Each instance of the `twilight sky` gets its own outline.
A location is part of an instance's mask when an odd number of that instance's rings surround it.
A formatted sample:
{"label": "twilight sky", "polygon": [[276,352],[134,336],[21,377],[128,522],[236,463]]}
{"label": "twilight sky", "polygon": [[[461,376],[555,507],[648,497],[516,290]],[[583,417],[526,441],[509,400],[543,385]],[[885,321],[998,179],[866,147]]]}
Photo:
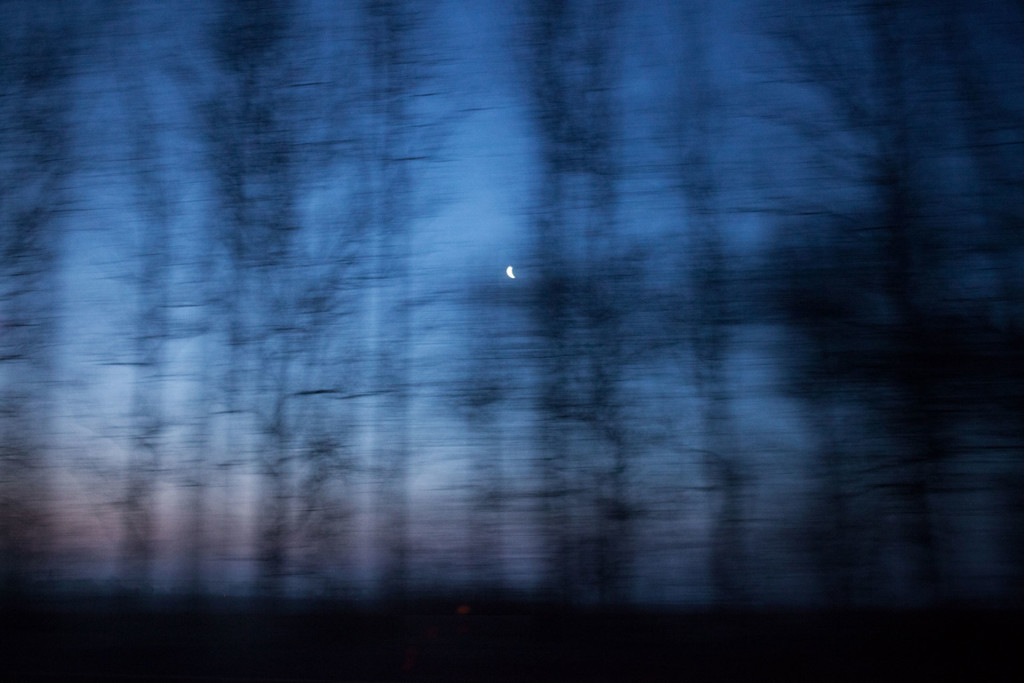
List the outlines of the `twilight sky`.
{"label": "twilight sky", "polygon": [[1021,514],[1016,343],[1021,316],[1021,85],[1020,8],[1002,0],[932,12],[890,3],[629,2],[114,3],[99,1],[50,5],[12,1],[4,50],[3,163],[2,380],[3,503],[21,519],[46,518],[36,541],[4,536],[14,569],[39,561],[60,578],[234,591],[289,590],[377,596],[396,590],[498,589],[592,601],[694,603],[928,600],[939,594],[994,601],[1012,592],[1024,555],[1006,541]]}

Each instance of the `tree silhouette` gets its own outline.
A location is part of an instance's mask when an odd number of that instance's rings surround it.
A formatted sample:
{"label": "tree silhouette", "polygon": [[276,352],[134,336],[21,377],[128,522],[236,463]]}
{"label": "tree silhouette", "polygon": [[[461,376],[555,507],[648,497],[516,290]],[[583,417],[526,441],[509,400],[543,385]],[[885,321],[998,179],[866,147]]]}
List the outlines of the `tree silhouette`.
{"label": "tree silhouette", "polygon": [[43,566],[50,529],[47,518],[52,514],[49,479],[53,408],[54,359],[59,327],[59,259],[64,233],[63,211],[68,201],[67,179],[72,169],[69,123],[75,41],[68,7],[61,2],[41,7],[31,3],[10,1],[0,7],[5,17],[0,50],[0,122],[0,163],[6,184],[0,195],[0,591],[5,599],[15,600],[25,593]]}
{"label": "tree silhouette", "polygon": [[631,273],[620,257],[625,246],[619,232],[616,84],[615,35],[617,4],[597,2],[576,6],[571,3],[533,3],[524,58],[530,107],[539,145],[537,182],[539,187],[533,221],[533,260],[538,275],[529,306],[535,323],[540,384],[537,389],[538,449],[538,493],[541,503],[541,533],[546,545],[545,590],[549,598],[565,603],[594,600],[618,602],[628,595],[633,532],[630,481],[631,446],[625,420],[622,384],[629,342],[625,323],[628,289],[622,287]]}
{"label": "tree silhouette", "polygon": [[700,402],[700,443],[696,446],[707,487],[714,491],[710,546],[710,570],[714,601],[723,604],[735,603],[743,598],[745,552],[742,540],[744,484],[749,477],[736,447],[732,419],[733,390],[727,377],[738,294],[732,286],[727,255],[726,173],[716,155],[726,143],[724,132],[728,110],[709,62],[713,46],[705,35],[714,18],[709,4],[692,2],[687,8],[683,63],[679,71],[679,92],[675,110],[675,151],[673,185],[680,191],[685,207],[680,271],[690,276],[680,289],[684,294],[681,337],[689,351],[690,378]]}
{"label": "tree silhouette", "polygon": [[295,430],[289,400],[294,358],[290,352],[297,333],[291,315],[294,277],[288,269],[298,225],[295,210],[298,188],[293,90],[289,90],[289,30],[293,18],[290,2],[262,3],[257,7],[231,1],[223,3],[213,37],[219,77],[216,94],[207,105],[207,127],[211,166],[223,215],[217,240],[227,261],[220,299],[226,326],[228,356],[223,397],[230,438],[227,448],[244,463],[251,453],[263,488],[255,514],[257,530],[256,548],[262,593],[278,595],[287,572],[291,497],[295,467],[290,455]]}
{"label": "tree silhouette", "polygon": [[[963,108],[994,101],[991,94],[959,97],[955,64],[964,57],[962,42],[952,41],[938,51],[928,37],[948,19],[899,3],[875,2],[864,6],[833,2],[811,18],[791,14],[779,36],[784,55],[783,73],[799,82],[808,111],[794,125],[799,153],[806,152],[818,175],[797,186],[795,205],[778,253],[788,283],[780,291],[791,328],[804,340],[793,357],[820,436],[822,501],[813,523],[820,531],[819,551],[830,593],[838,602],[871,593],[866,577],[877,585],[884,561],[909,567],[900,579],[902,596],[931,602],[943,599],[952,590],[948,558],[954,543],[947,532],[958,487],[950,473],[966,463],[977,426],[971,414],[978,399],[1001,382],[986,371],[985,354],[1004,355],[1008,339],[999,340],[984,312],[986,293],[962,295],[984,240],[966,239],[957,220],[985,220],[990,210],[969,205],[971,183],[960,174],[944,171],[977,157],[978,142],[964,146]],[[870,524],[879,513],[895,522],[887,531]],[[1006,247],[1013,240],[995,239]]]}

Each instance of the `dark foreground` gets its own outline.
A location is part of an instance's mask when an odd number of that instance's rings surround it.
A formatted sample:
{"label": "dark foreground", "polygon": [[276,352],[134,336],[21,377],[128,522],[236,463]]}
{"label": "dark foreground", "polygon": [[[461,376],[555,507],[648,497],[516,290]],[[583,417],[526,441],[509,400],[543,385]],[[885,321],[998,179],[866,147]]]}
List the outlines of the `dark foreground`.
{"label": "dark foreground", "polygon": [[570,614],[531,607],[444,604],[420,605],[400,613],[320,606],[284,609],[244,605],[142,607],[121,602],[93,604],[53,604],[0,612],[0,680],[34,680],[483,681],[733,681],[1024,680],[1024,616],[1020,612],[974,611],[761,612],[664,614],[648,612]]}

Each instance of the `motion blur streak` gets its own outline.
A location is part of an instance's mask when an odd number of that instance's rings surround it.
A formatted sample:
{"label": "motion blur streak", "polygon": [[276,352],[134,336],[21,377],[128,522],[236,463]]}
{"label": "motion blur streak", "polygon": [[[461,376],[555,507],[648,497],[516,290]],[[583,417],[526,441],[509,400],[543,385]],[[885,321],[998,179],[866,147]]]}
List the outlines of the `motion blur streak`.
{"label": "motion blur streak", "polygon": [[188,599],[335,600],[394,607],[443,598],[443,615],[479,620],[478,604],[534,604],[572,608],[1019,606],[1024,592],[1024,48],[1021,3],[771,2],[408,2],[5,2],[0,40],[0,591],[12,610],[46,597],[130,596],[140,604]]}

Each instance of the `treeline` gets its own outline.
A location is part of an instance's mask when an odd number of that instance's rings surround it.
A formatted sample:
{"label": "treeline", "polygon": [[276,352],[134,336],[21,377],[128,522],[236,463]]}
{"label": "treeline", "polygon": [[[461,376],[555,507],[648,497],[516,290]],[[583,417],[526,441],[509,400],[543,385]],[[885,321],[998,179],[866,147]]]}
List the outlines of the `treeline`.
{"label": "treeline", "polygon": [[[0,51],[0,572],[6,597],[94,579],[138,591],[297,593],[398,600],[433,591],[583,604],[858,604],[1020,600],[1024,586],[1023,238],[1024,11],[1009,1],[972,8],[884,2],[726,8],[698,0],[670,8],[605,1],[528,2],[467,12],[397,0],[344,4],[316,2],[40,3],[8,0]],[[505,191],[515,231],[499,251],[488,246],[493,226],[466,228],[448,208],[479,202],[465,157],[480,154],[501,166],[503,149],[515,149],[525,171]],[[474,21],[494,34],[488,54],[461,54],[459,41]],[[480,69],[494,71],[490,90],[471,85]]]}

